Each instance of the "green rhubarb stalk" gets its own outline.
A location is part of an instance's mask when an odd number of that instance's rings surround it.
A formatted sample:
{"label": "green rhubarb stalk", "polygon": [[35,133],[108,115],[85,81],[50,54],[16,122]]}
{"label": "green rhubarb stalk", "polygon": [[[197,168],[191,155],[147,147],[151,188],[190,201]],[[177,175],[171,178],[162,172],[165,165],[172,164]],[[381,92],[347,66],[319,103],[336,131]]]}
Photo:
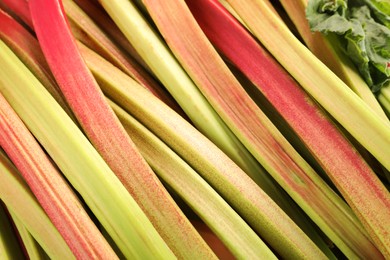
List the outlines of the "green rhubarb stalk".
{"label": "green rhubarb stalk", "polygon": [[288,205],[288,202],[281,193],[280,188],[275,186],[274,182],[238,139],[229,129],[205,98],[162,40],[142,16],[133,3],[126,0],[101,0],[100,2],[105,9],[141,56],[156,76],[183,109],[194,125],[220,148],[254,180],[270,196],[280,204]]}
{"label": "green rhubarb stalk", "polygon": [[134,141],[142,154],[160,178],[172,188],[194,211],[224,243],[237,259],[255,259],[259,258],[276,259],[276,257],[268,247],[248,225],[206,181],[184,161],[163,142],[140,123],[121,108],[112,102],[111,105],[121,121],[129,135],[132,135]]}
{"label": "green rhubarb stalk", "polygon": [[[153,20],[172,51],[205,96],[221,117],[241,141],[255,157],[274,178],[306,212],[336,244],[340,244],[343,249],[352,255],[359,254],[365,255],[369,252],[380,256],[380,254],[372,244],[357,219],[349,208],[344,224],[339,223],[332,217],[328,217],[323,214],[331,212],[341,220],[344,213],[339,209],[348,207],[322,180],[283,136],[248,95],[231,72],[203,33],[183,1],[179,0],[142,0]],[[360,233],[360,238],[368,248],[361,250],[362,243],[350,243],[351,238],[357,239],[344,232],[343,228],[351,228],[351,232]],[[349,227],[349,218],[353,219],[354,224]],[[337,225],[348,225],[348,227],[337,228]],[[384,227],[380,230],[386,231]]]}
{"label": "green rhubarb stalk", "polygon": [[286,256],[305,256],[317,259],[325,257],[315,245],[277,205],[235,164],[220,149],[185,120],[159,100],[118,69],[85,47],[81,49],[87,64],[93,73],[105,94],[133,116],[149,129],[181,157],[209,183],[241,216],[256,232],[280,252],[284,251]]}
{"label": "green rhubarb stalk", "polygon": [[[65,11],[69,19],[72,31],[76,38],[92,49],[93,49],[123,71],[134,79],[176,110],[179,111],[181,110],[177,104],[166,90],[136,62],[130,57],[125,55],[123,51],[118,48],[111,40],[92,20],[77,4],[70,0],[64,0],[63,2]],[[80,31],[79,33],[75,34],[75,31]]]}
{"label": "green rhubarb stalk", "polygon": [[150,73],[153,74],[150,69],[146,64],[118,27],[97,1],[93,0],[74,0],[74,2],[86,12],[103,31],[112,39],[125,51],[132,57]]}
{"label": "green rhubarb stalk", "polygon": [[388,117],[390,118],[390,82],[388,85],[382,88],[378,95],[378,99],[381,104],[384,108],[386,112]]}
{"label": "green rhubarb stalk", "polygon": [[[271,53],[300,84],[303,88],[321,104],[342,126],[372,154],[377,158],[379,162],[389,170],[390,168],[390,128],[389,123],[384,121],[370,108],[351,90],[304,46],[295,37],[289,30],[272,12],[269,8],[260,1],[253,0],[244,2],[240,0],[230,1],[229,1],[257,37]],[[388,256],[390,253],[390,238],[388,228],[390,227],[378,228],[384,223],[377,223],[376,228],[372,228],[372,224],[363,222],[364,225],[377,246],[383,254]],[[259,17],[258,13],[264,14]],[[269,28],[275,28],[270,31]],[[384,219],[389,217],[383,216]]]}
{"label": "green rhubarb stalk", "polygon": [[[275,109],[296,134],[330,178],[359,218],[369,228],[379,230],[383,233],[390,232],[385,220],[390,218],[390,194],[376,175],[338,128],[322,109],[317,106],[310,98],[279,64],[261,48],[253,38],[218,5],[209,0],[188,1],[206,34],[222,53],[250,79],[269,101]],[[208,7],[208,16],[200,11]],[[229,46],[224,44],[230,40]]]}
{"label": "green rhubarb stalk", "polygon": [[171,259],[175,258],[173,254],[141,209],[106,163],[79,129],[49,94],[41,84],[3,42],[0,42],[0,55],[3,65],[0,71],[0,90],[27,126],[57,165],[67,179],[83,198],[86,203],[98,220],[105,228],[122,252],[127,258],[138,259],[152,258],[157,259]]}
{"label": "green rhubarb stalk", "polygon": [[296,27],[300,35],[310,50],[323,62],[368,105],[387,123],[388,119],[378,101],[363,78],[359,74],[354,64],[350,60],[348,56],[343,52],[332,35],[325,36],[318,32],[311,32],[305,13],[308,0],[301,0],[293,2],[286,0],[282,0],[281,3]]}
{"label": "green rhubarb stalk", "polygon": [[385,122],[378,116],[350,89],[300,42],[270,9],[262,1],[254,0],[247,1],[237,0],[228,0],[234,8],[258,39],[300,84],[323,107],[357,140],[381,163],[389,170],[390,168],[390,155],[388,147],[390,147],[390,130],[389,123]]}
{"label": "green rhubarb stalk", "polygon": [[139,152],[110,107],[105,100],[104,96],[92,75],[84,63],[73,36],[70,31],[61,2],[57,0],[48,1],[40,0],[31,0],[29,5],[36,34],[49,65],[65,97],[84,131],[94,146],[136,201],[173,252],[179,257],[214,258],[213,253],[175,203]]}
{"label": "green rhubarb stalk", "polygon": [[116,258],[115,254],[86,212],[75,194],[68,184],[65,181],[60,173],[47,156],[38,143],[2,95],[0,95],[0,145],[8,155],[15,165],[17,167],[42,206],[71,249],[75,256],[81,258]]}
{"label": "green rhubarb stalk", "polygon": [[[74,255],[66,243],[64,239],[55,227],[25,182],[16,168],[4,153],[2,150],[0,153],[0,199],[3,200],[11,212],[11,214],[16,216],[19,221],[22,222],[28,231],[45,251],[50,258],[55,259],[75,259]],[[29,248],[27,244],[25,249]]]}
{"label": "green rhubarb stalk", "polygon": [[51,72],[40,48],[39,44],[34,36],[15,20],[0,9],[0,39],[4,41],[23,62],[34,74],[42,83],[61,106],[68,114],[73,117],[72,113],[64,99],[64,98]]}
{"label": "green rhubarb stalk", "polygon": [[17,230],[21,240],[25,249],[26,253],[30,259],[38,259],[36,260],[45,259],[50,259],[49,257],[42,248],[33,237],[27,229],[19,218],[11,211],[10,210],[10,214]]}
{"label": "green rhubarb stalk", "polygon": [[0,259],[5,260],[22,259],[25,257],[17,236],[12,222],[11,221],[8,213],[4,207],[4,205],[0,199]]}

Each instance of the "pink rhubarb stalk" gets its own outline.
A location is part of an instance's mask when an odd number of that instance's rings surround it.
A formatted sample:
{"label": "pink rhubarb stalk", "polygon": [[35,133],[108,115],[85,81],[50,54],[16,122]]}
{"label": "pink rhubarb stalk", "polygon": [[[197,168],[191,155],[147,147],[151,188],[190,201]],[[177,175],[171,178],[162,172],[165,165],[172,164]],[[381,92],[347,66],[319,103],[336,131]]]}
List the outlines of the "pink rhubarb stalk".
{"label": "pink rhubarb stalk", "polygon": [[40,44],[50,67],[65,97],[85,132],[95,147],[110,167],[144,211],[156,229],[171,249],[178,257],[191,256],[197,258],[213,258],[214,256],[212,252],[180,210],[141,155],[106,101],[103,94],[92,75],[84,63],[77,46],[68,26],[66,18],[61,2],[57,0],[48,1],[42,0],[30,0],[29,5],[35,30]]}
{"label": "pink rhubarb stalk", "polygon": [[10,16],[0,9],[0,39],[4,41],[23,62],[27,66],[28,66],[33,73],[41,82],[61,106],[66,111],[68,115],[73,116],[73,115],[64,99],[62,94],[52,74],[51,73],[47,63],[41,50],[38,42],[34,36],[26,29]]}
{"label": "pink rhubarb stalk", "polygon": [[265,51],[261,47],[243,27],[216,1],[210,0],[199,0],[195,1],[187,0],[189,5],[203,30],[214,45],[236,66],[246,75],[273,105],[280,114],[298,135],[328,175],[369,232],[380,234],[386,242],[390,240],[390,226],[387,222],[390,218],[390,194],[373,171],[330,119],[311,99],[278,63]]}
{"label": "pink rhubarb stalk", "polygon": [[339,245],[351,256],[362,255],[381,255],[368,237],[362,226],[348,207],[318,176],[287,141],[248,95],[231,73],[221,58],[203,33],[183,1],[177,0],[142,0],[148,11],[172,51],[190,76],[221,117],[242,142],[265,168],[334,242]]}
{"label": "pink rhubarb stalk", "polygon": [[21,173],[36,197],[70,248],[77,258],[88,259],[96,258],[103,259],[117,259],[116,255],[88,215],[72,190],[55,167],[32,135],[2,95],[0,95],[0,144]]}
{"label": "pink rhubarb stalk", "polygon": [[12,11],[14,15],[15,15],[26,24],[29,28],[33,28],[33,25],[30,16],[30,12],[26,0],[0,0],[0,3],[7,7],[8,9]]}
{"label": "pink rhubarb stalk", "polygon": [[150,73],[152,72],[138,53],[118,27],[97,1],[93,0],[74,0],[74,2],[86,12],[100,28],[124,50],[142,66]]}
{"label": "pink rhubarb stalk", "polygon": [[[127,55],[118,47],[115,44],[103,31],[77,4],[70,0],[64,0],[63,2],[65,11],[69,19],[72,31],[76,38],[92,49],[96,51],[101,55],[134,79],[170,106],[175,110],[183,114],[184,113],[169,93],[165,90],[163,86],[156,81],[148,72],[133,59]],[[77,34],[74,32],[81,30],[81,32]]]}
{"label": "pink rhubarb stalk", "polygon": [[288,216],[252,179],[212,142],[184,119],[121,71],[85,47],[81,49],[87,63],[107,96],[116,102],[155,134],[201,175],[240,215],[258,234],[276,248],[281,255],[292,256],[303,256],[315,259],[326,258],[316,246]]}

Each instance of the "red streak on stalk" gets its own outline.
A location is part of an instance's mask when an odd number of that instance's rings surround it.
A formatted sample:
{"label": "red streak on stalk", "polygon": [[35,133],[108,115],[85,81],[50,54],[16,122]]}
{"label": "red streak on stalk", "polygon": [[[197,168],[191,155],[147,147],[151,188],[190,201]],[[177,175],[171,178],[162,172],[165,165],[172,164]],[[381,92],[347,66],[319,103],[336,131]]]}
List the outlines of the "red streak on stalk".
{"label": "red streak on stalk", "polygon": [[120,49],[114,43],[88,15],[72,1],[68,0],[63,1],[64,7],[68,17],[73,21],[73,23],[87,34],[88,43],[83,40],[82,38],[78,37],[79,40],[91,48],[96,50],[101,55],[139,83],[167,104],[176,111],[182,115],[184,115],[184,113],[168,92],[164,88],[161,84],[160,84],[141,66],[132,58],[127,55]]}
{"label": "red streak on stalk", "polygon": [[21,173],[39,202],[70,248],[77,258],[82,259],[116,259],[117,257],[102,235],[83,208],[78,199],[71,189],[51,162],[35,139],[2,95],[0,93],[0,144]]}
{"label": "red streak on stalk", "polygon": [[[363,254],[367,251],[371,254],[380,254],[367,237],[357,221],[354,221],[345,205],[320,179],[281,135],[259,108],[248,95],[231,73],[203,34],[191,15],[185,4],[177,0],[143,0],[144,3],[157,26],[171,49],[191,77],[208,100],[227,124],[266,169],[286,190],[295,200],[302,202],[306,209],[311,208],[311,217],[315,219],[319,218],[329,227],[337,226],[336,234],[339,238],[350,236],[343,242],[347,244],[351,243],[353,248]],[[207,13],[212,6],[202,8],[202,12]],[[203,2],[199,0],[193,0],[194,4]],[[220,30],[230,31],[229,27]],[[364,246],[360,242],[364,240]],[[230,41],[225,41],[226,45]],[[299,164],[295,160],[299,160]]]}
{"label": "red streak on stalk", "polygon": [[[75,121],[72,113],[64,100],[62,95],[51,72],[37,40],[30,32],[10,16],[0,9],[0,37],[12,50],[46,88],[55,99],[73,120]],[[26,5],[28,3],[23,1]]]}
{"label": "red streak on stalk", "polygon": [[27,25],[31,28],[33,28],[33,24],[32,23],[28,6],[26,0],[0,0],[0,2],[2,2],[16,15]]}
{"label": "red streak on stalk", "polygon": [[65,97],[85,132],[95,147],[135,200],[146,214],[151,222],[174,253],[180,255],[189,253],[201,257],[212,257],[211,251],[175,203],[139,152],[108,104],[102,92],[88,68],[87,68],[70,31],[61,2],[57,0],[48,1],[44,0],[30,0],[29,5],[37,36],[48,63]]}
{"label": "red streak on stalk", "polygon": [[375,174],[354,148],[325,114],[325,113],[316,106],[311,99],[289,75],[250,35],[217,1],[209,0],[201,0],[193,1],[187,0],[189,6],[201,27],[212,43],[238,68],[251,80],[290,125],[306,145],[341,192],[344,197],[368,230],[381,234],[384,238],[386,244],[390,246],[390,226],[388,222],[390,218],[390,198],[389,193]]}

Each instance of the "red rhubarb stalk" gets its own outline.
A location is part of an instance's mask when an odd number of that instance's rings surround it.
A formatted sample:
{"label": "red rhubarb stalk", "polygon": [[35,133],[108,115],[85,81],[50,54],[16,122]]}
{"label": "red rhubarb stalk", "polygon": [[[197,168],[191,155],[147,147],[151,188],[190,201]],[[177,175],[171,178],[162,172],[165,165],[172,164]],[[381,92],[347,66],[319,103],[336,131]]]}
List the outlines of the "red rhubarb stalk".
{"label": "red rhubarb stalk", "polygon": [[115,44],[91,18],[75,3],[69,0],[63,1],[65,11],[69,19],[73,34],[77,29],[82,31],[74,36],[90,48],[95,50],[101,55],[145,87],[175,110],[184,113],[173,99],[171,95],[141,66],[137,62],[127,55],[118,47]]}
{"label": "red rhubarb stalk", "polygon": [[85,132],[95,147],[147,215],[159,233],[174,253],[179,257],[190,256],[197,258],[213,258],[214,256],[212,252],[180,210],[141,155],[106,101],[103,94],[92,75],[86,66],[79,52],[75,41],[69,29],[61,1],[30,0],[29,5],[34,26],[40,44],[50,67],[65,97]]}
{"label": "red rhubarb stalk", "polygon": [[390,226],[387,222],[390,218],[390,196],[388,191],[373,171],[330,119],[311,99],[289,75],[252,37],[217,1],[209,0],[200,0],[194,1],[186,0],[201,27],[213,44],[238,68],[248,77],[272,104],[285,120],[294,130],[310,151],[347,201],[368,231],[383,236],[383,241],[390,240]]}
{"label": "red rhubarb stalk", "polygon": [[5,12],[0,9],[0,39],[4,41],[23,62],[23,63],[27,65],[33,73],[42,83],[50,93],[67,113],[69,115],[73,117],[73,114],[64,100],[63,96],[52,74],[51,73],[47,63],[41,50],[38,42],[34,36],[25,28]]}
{"label": "red rhubarb stalk", "polygon": [[294,149],[248,95],[231,73],[221,58],[201,30],[183,1],[177,0],[142,0],[148,11],[172,51],[190,76],[220,116],[248,149],[264,167],[294,199],[334,242],[344,249],[351,256],[372,254],[382,256],[371,242],[362,226],[348,207],[322,180]]}
{"label": "red rhubarb stalk", "polygon": [[72,190],[55,167],[32,135],[2,95],[0,95],[0,144],[21,173],[38,200],[77,258],[90,259],[94,258],[105,259],[117,259],[116,255],[88,215]]}

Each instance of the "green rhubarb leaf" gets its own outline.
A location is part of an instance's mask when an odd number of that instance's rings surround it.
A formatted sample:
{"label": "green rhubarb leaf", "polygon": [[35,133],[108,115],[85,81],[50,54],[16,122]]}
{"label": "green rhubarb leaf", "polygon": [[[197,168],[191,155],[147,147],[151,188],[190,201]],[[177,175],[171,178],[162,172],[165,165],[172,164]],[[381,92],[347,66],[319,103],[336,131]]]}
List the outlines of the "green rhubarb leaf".
{"label": "green rhubarb leaf", "polygon": [[[336,1],[318,0],[310,0],[307,5],[306,14],[312,31],[318,31],[325,34],[333,33],[339,35],[339,40],[343,49],[351,59],[373,92],[379,91],[390,79],[390,29],[383,24],[375,20],[373,16],[380,14],[381,20],[386,20],[390,16],[378,11],[378,5],[385,11],[389,6],[379,4],[379,2],[361,1],[356,0],[352,1],[340,0]],[[364,3],[372,3],[366,5]]]}

